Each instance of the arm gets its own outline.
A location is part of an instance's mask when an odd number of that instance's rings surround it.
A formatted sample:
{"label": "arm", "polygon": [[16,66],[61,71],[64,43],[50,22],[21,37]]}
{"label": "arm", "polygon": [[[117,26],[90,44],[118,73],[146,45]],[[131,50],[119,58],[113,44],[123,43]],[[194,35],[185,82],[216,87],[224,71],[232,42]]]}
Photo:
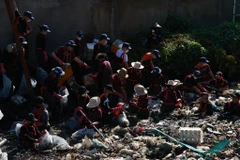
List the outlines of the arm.
{"label": "arm", "polygon": [[2,74],[6,74],[6,69],[5,71],[4,63],[0,63],[0,67]]}
{"label": "arm", "polygon": [[209,93],[209,91],[204,88],[200,83],[197,83],[197,86],[201,91]]}
{"label": "arm", "polygon": [[13,7],[15,11],[18,11],[17,5],[15,0],[12,0]]}
{"label": "arm", "polygon": [[52,53],[52,57],[57,61],[60,66],[63,65],[62,59],[61,61],[56,55],[56,51],[55,51],[53,52]]}

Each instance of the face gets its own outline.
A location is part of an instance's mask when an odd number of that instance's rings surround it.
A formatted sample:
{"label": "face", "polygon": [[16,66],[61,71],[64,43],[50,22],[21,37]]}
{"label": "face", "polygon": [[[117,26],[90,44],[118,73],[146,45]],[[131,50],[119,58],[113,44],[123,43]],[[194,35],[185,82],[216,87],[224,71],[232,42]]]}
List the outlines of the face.
{"label": "face", "polygon": [[101,44],[105,45],[103,46],[107,45],[107,41],[108,40],[105,39],[101,40]]}
{"label": "face", "polygon": [[73,46],[67,46],[67,50],[68,52],[72,52],[73,50]]}
{"label": "face", "polygon": [[215,75],[216,80],[217,79],[221,79],[221,76],[217,75]]}
{"label": "face", "polygon": [[76,35],[76,38],[79,42],[82,38],[78,36],[77,37]]}
{"label": "face", "polygon": [[25,16],[24,17],[25,21],[28,23],[32,22],[31,21],[31,19],[29,17]]}
{"label": "face", "polygon": [[47,33],[47,31],[43,30],[40,32],[44,35],[48,34]]}
{"label": "face", "polygon": [[129,49],[125,47],[124,46],[123,51],[126,53],[130,52],[129,51]]}
{"label": "face", "polygon": [[201,98],[201,100],[203,103],[207,103],[208,101],[208,96],[207,95],[203,95]]}

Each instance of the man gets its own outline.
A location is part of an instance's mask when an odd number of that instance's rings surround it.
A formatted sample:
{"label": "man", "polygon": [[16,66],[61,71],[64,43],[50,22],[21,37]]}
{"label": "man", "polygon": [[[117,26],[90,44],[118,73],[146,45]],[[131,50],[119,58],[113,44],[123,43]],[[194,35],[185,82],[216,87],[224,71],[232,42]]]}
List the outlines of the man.
{"label": "man", "polygon": [[40,25],[39,24],[40,31],[37,36],[36,39],[36,54],[38,59],[39,67],[43,68],[43,69],[47,70],[48,56],[46,49],[46,37],[47,33],[52,32],[49,29],[48,25],[44,24]]}
{"label": "man", "polygon": [[223,113],[220,115],[219,119],[227,119],[235,121],[239,119],[240,119],[240,101],[239,103],[240,97],[240,93],[236,91],[231,94],[232,100],[232,101],[225,104]]}
{"label": "man", "polygon": [[184,95],[186,99],[188,104],[191,104],[194,99],[195,101],[195,94],[201,95],[203,91],[208,93],[208,91],[199,83],[198,79],[200,78],[201,74],[202,73],[198,70],[195,70],[193,74],[190,74],[186,76],[183,82],[183,85]]}
{"label": "man", "polygon": [[97,43],[94,47],[93,55],[92,60],[95,60],[97,55],[97,54],[102,53],[106,53],[107,55],[107,47],[106,47],[108,42],[110,39],[107,34],[104,33],[102,34],[101,35],[98,42]]}
{"label": "man", "polygon": [[89,102],[86,106],[85,116],[83,115],[80,117],[78,121],[81,125],[81,126],[86,127],[77,131],[72,134],[71,138],[75,140],[78,139],[82,139],[85,135],[91,138],[93,138],[94,134],[95,134],[95,130],[94,130],[93,126],[95,126],[98,128],[100,128],[102,125],[102,112],[100,108],[99,107],[100,102],[101,102],[99,97],[92,97],[89,101]]}
{"label": "man", "polygon": [[153,60],[159,58],[160,58],[160,52],[157,50],[153,50],[152,52],[148,52],[143,55],[140,61],[141,63],[144,67],[144,69],[142,71],[143,76],[142,83],[145,87],[149,87],[150,85],[150,78],[148,77],[151,77],[151,72],[154,68]]}
{"label": "man", "polygon": [[82,107],[85,111],[86,107],[86,105],[89,103],[90,97],[88,94],[89,92],[86,88],[85,86],[80,86],[77,96],[77,102],[78,106]]}
{"label": "man", "polygon": [[120,68],[122,69],[116,71],[118,72],[114,74],[111,76],[112,80],[111,78],[111,83],[115,89],[118,93],[122,94],[124,102],[127,102],[127,98],[126,85],[126,81],[128,77],[127,70],[124,68]]}
{"label": "man", "polygon": [[74,49],[75,55],[79,58],[83,58],[83,56],[85,48],[85,43],[83,39],[84,35],[83,31],[79,30],[78,32],[77,30],[76,36],[74,42],[75,40],[76,45]]}
{"label": "man", "polygon": [[74,52],[74,48],[76,45],[74,41],[73,40],[69,40],[65,45],[66,46],[62,46],[58,48],[58,49],[53,52],[52,51],[52,56],[55,60],[56,61],[58,66],[69,65],[70,65],[73,60],[74,59],[78,59],[75,56]]}
{"label": "man", "polygon": [[60,114],[59,108],[60,108],[58,104],[59,104],[59,102],[62,98],[62,97],[58,92],[60,85],[59,87],[58,82],[61,76],[62,76],[66,73],[59,67],[56,67],[52,69],[50,74],[48,76],[44,82],[44,84],[41,88],[41,93],[46,102],[49,106],[49,109],[52,113],[55,118],[59,116],[58,114]]}
{"label": "man", "polygon": [[[32,15],[32,12],[28,11],[25,11],[23,16],[20,14],[15,0],[11,1],[13,2],[13,6],[15,11],[15,22],[17,26],[17,31],[18,29],[19,36],[23,36],[23,37],[27,38],[28,35],[32,32],[32,28],[31,27],[28,23],[32,22],[30,21],[35,19],[34,18]],[[25,58],[28,59],[28,45],[25,45]]]}
{"label": "man", "polygon": [[197,112],[199,113],[199,118],[205,118],[205,117],[213,114],[213,108],[212,104],[213,105],[209,100],[209,98],[208,100],[209,94],[207,92],[203,92],[201,95],[201,98],[199,108]]}
{"label": "man", "polygon": [[213,80],[215,79],[210,67],[208,63],[210,62],[205,58],[207,57],[200,57],[200,59],[198,63],[194,68],[195,70],[199,70],[201,73],[200,77],[199,78],[199,82],[203,82],[208,81],[212,79]]}
{"label": "man", "polygon": [[44,101],[43,97],[39,96],[37,98],[36,96],[35,103],[36,107],[33,109],[33,113],[35,117],[36,117],[38,121],[35,123],[38,128],[40,132],[46,129],[46,130],[50,131],[49,114],[47,110],[44,105]]}
{"label": "man", "polygon": [[127,93],[128,99],[132,97],[132,95],[134,92],[134,87],[135,85],[140,83],[142,79],[142,72],[141,72],[144,67],[145,66],[142,66],[140,62],[136,61],[137,62],[132,62],[131,65],[133,67],[129,67],[128,70],[128,74],[129,76],[127,80],[127,84],[126,89],[127,87]]}
{"label": "man", "polygon": [[228,89],[228,83],[223,77],[223,73],[220,71],[218,71],[217,73],[216,71],[215,78],[214,80],[210,80],[208,83],[213,87],[215,88],[218,93],[222,93],[224,91]]}
{"label": "man", "polygon": [[37,123],[37,120],[34,115],[35,114],[29,113],[27,116],[23,125],[20,129],[19,138],[21,145],[26,149],[34,149],[35,145],[34,144],[39,142],[40,134],[40,133],[38,129],[35,124],[36,121]]}
{"label": "man", "polygon": [[116,52],[115,63],[115,71],[118,70],[123,67],[127,69],[129,68],[128,61],[128,55],[129,51],[131,48],[130,44],[126,42],[124,42],[122,46],[122,49],[120,49]]}
{"label": "man", "polygon": [[111,80],[112,70],[111,64],[110,62],[106,60],[107,54],[103,53],[98,53],[97,57],[96,55],[96,60],[100,61],[99,62],[98,72],[94,75],[93,76],[94,79],[97,79],[100,91],[101,92],[102,92],[104,88],[107,85],[105,84],[110,84]]}
{"label": "man", "polygon": [[158,95],[159,99],[163,101],[163,103],[161,107],[161,113],[168,115],[176,108],[180,108],[182,105],[180,98],[179,100],[176,93],[174,89],[174,87],[176,84],[177,83],[172,80],[168,80],[168,82],[166,84],[166,89],[159,93],[161,94]]}
{"label": "man", "polygon": [[155,23],[151,28],[151,33],[148,38],[147,41],[147,46],[150,47],[154,45],[158,45],[162,39],[162,36],[160,32],[162,27],[157,23]]}
{"label": "man", "polygon": [[[2,73],[7,75],[12,81],[15,86],[16,89],[15,90],[17,91],[21,81],[22,75],[22,71],[23,73],[20,57],[20,53],[18,50],[17,52],[16,43],[12,43],[8,45],[4,48],[1,58],[0,56],[0,68]],[[22,44],[22,45],[26,45],[27,43],[26,39],[24,37],[20,36],[19,39]],[[21,48],[24,55],[25,51],[24,48]]]}
{"label": "man", "polygon": [[150,79],[150,84],[149,88],[148,92],[149,90],[149,95],[153,96],[157,96],[162,90],[162,89],[165,85],[165,79],[162,73],[162,70],[158,67],[154,67],[154,68],[151,72],[151,76],[150,76],[146,78]]}

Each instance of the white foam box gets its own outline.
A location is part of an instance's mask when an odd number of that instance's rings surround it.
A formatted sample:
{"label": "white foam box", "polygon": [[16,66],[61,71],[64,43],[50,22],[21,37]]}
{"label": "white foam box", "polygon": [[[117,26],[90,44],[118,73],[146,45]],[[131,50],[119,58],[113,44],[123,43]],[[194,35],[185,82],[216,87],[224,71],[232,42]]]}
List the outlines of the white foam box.
{"label": "white foam box", "polygon": [[198,144],[203,142],[203,130],[202,132],[201,128],[185,127],[183,127],[179,129],[179,131],[180,141],[183,142],[190,144]]}
{"label": "white foam box", "polygon": [[121,49],[124,42],[122,40],[118,39],[114,41],[111,47],[111,51],[112,53],[116,53],[118,49]]}

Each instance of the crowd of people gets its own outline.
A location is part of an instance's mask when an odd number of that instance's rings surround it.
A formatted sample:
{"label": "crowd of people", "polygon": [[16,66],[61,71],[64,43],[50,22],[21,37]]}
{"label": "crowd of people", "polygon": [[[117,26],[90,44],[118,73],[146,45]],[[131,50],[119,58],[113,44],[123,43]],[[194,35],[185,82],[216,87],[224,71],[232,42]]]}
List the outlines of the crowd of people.
{"label": "crowd of people", "polygon": [[[131,44],[128,42],[124,42],[117,52],[113,53],[114,58],[110,60],[109,57],[110,53],[107,46],[110,39],[106,33],[100,34],[99,41],[95,44],[91,63],[84,60],[86,44],[84,42],[84,32],[78,30],[73,40],[68,40],[66,44],[61,46],[51,53],[47,53],[46,34],[51,32],[47,24],[39,25],[40,30],[36,38],[36,56],[38,60],[38,72],[30,75],[38,81],[37,86],[34,90],[37,95],[33,102],[32,112],[28,114],[24,121],[19,134],[20,143],[27,148],[33,148],[39,137],[41,136],[40,132],[46,129],[50,130],[51,126],[49,120],[56,120],[68,113],[72,115],[68,120],[60,125],[69,128],[72,132],[72,139],[79,139],[87,135],[92,138],[97,129],[105,125],[119,125],[123,127],[129,126],[130,123],[125,112],[132,114],[136,114],[138,119],[146,119],[150,116],[150,110],[147,103],[151,99],[159,99],[162,101],[161,108],[161,113],[157,116],[162,117],[170,115],[174,110],[183,108],[190,105],[200,96],[199,118],[204,118],[205,116],[212,115],[216,107],[208,99],[210,92],[214,91],[218,96],[228,89],[228,82],[225,80],[221,71],[217,71],[215,75],[212,72],[206,57],[200,57],[199,62],[194,68],[193,73],[189,73],[182,82],[179,80],[169,80],[164,78],[161,67],[154,63],[154,59],[161,59],[160,51],[153,48],[148,52],[143,55],[139,61],[131,62],[128,57],[131,52]],[[7,77],[11,82],[13,90],[9,96],[17,94],[20,87],[23,74],[22,65],[20,59],[20,52],[16,47],[16,43],[14,42],[2,49],[0,60],[0,90],[3,89],[7,82],[3,77]],[[13,0],[17,28],[25,59],[29,64],[28,36],[32,30],[30,23],[34,18],[32,12],[26,11],[22,16],[19,12],[15,0]],[[226,104],[223,113],[220,117],[222,119],[231,117],[233,115],[240,116],[239,101],[240,97],[239,93],[234,93],[232,102]],[[148,46],[158,45],[163,39],[160,31],[162,27],[156,23],[151,29],[151,33],[147,39]],[[62,92],[67,90],[68,104],[62,105],[66,94]]]}

